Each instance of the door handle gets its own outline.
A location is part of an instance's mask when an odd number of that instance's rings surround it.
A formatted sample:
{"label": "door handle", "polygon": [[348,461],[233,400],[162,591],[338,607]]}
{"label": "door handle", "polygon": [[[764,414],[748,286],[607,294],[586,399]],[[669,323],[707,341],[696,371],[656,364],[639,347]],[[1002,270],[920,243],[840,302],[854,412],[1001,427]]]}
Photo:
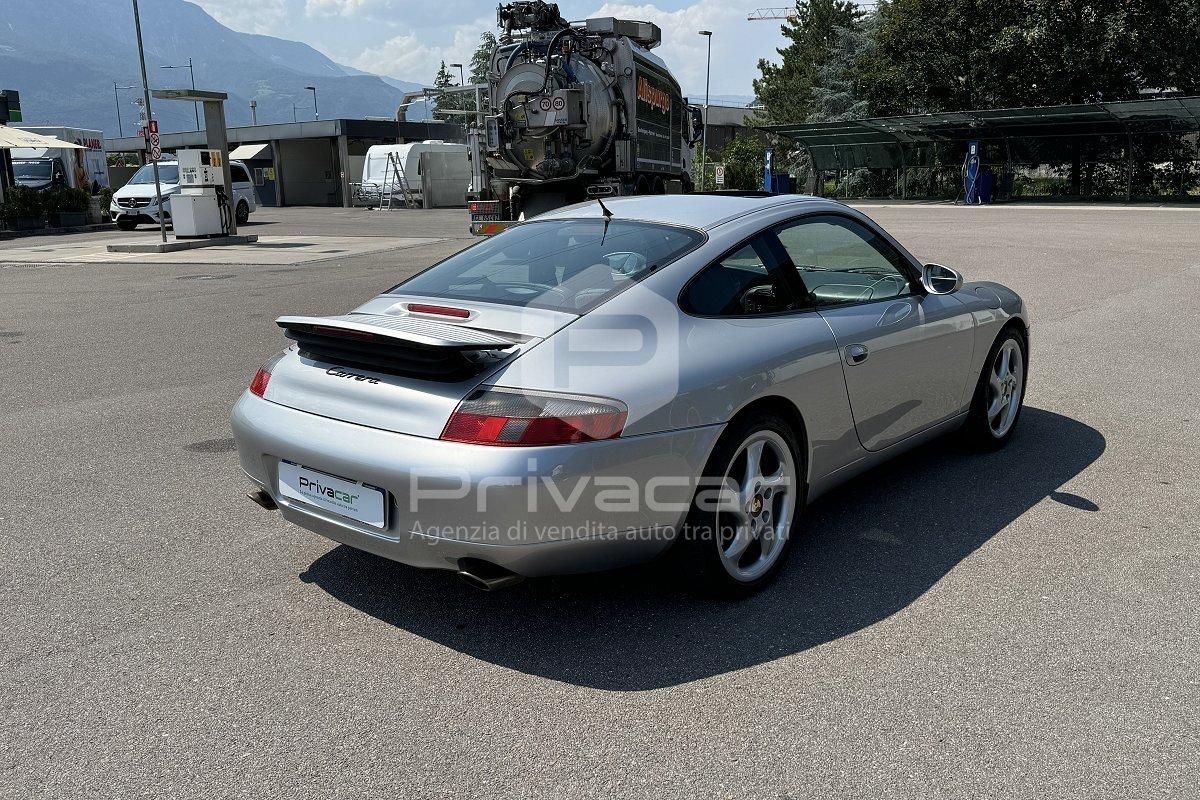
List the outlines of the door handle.
{"label": "door handle", "polygon": [[860,344],[853,344],[846,347],[845,360],[848,365],[857,365],[862,363],[868,358],[869,352],[868,348],[864,345]]}

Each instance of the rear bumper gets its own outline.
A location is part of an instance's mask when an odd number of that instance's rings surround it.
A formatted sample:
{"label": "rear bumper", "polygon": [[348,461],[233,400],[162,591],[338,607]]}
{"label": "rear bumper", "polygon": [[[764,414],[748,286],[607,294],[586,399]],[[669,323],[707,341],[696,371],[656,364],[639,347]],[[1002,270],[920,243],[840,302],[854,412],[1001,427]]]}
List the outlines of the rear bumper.
{"label": "rear bumper", "polygon": [[[667,548],[685,517],[699,475],[721,429],[716,426],[577,445],[539,448],[486,447],[434,440],[354,425],[281,406],[245,392],[233,410],[232,424],[241,463],[249,478],[272,496],[286,520],[339,542],[417,567],[456,569],[461,558],[478,558],[527,576],[593,571],[648,560]],[[279,494],[278,471],[281,459],[382,488],[388,493],[385,527],[380,530]]]}

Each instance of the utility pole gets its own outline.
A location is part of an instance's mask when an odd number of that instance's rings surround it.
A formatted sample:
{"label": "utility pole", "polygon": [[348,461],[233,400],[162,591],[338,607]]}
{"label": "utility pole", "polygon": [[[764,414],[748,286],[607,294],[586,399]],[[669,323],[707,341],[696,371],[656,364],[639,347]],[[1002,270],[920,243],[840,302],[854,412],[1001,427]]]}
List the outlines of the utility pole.
{"label": "utility pole", "polygon": [[[151,110],[150,93],[146,69],[138,0],[132,0],[134,16],[136,36],[142,80],[143,96],[146,121],[147,147],[149,144],[149,127],[153,118]],[[160,232],[162,243],[166,244],[165,220],[158,160],[152,160]]]}
{"label": "utility pole", "polygon": [[257,104],[256,100],[250,100],[250,106],[252,113],[252,124],[257,126]]}
{"label": "utility pole", "polygon": [[711,63],[711,51],[712,31],[702,30],[698,34],[707,38],[706,89],[704,110],[702,124],[702,151],[700,181],[700,190],[704,191],[706,180],[707,142],[709,107],[709,98]]}
{"label": "utility pole", "polygon": [[118,91],[133,89],[133,86],[119,86],[115,80],[114,83],[114,99],[116,107],[117,116],[119,131],[119,136],[123,139],[123,126],[120,108],[120,103]]}
{"label": "utility pole", "polygon": [[314,120],[319,120],[319,115],[317,103],[317,90],[315,86],[306,86],[305,88],[311,91],[313,95],[314,116]]}
{"label": "utility pole", "polygon": [[[190,56],[186,66],[189,70],[191,86],[192,90],[195,91],[195,85],[193,64],[193,60]],[[200,131],[199,110],[199,103],[193,102],[194,108],[196,130]],[[161,68],[168,69],[182,69],[184,65],[162,65]]]}

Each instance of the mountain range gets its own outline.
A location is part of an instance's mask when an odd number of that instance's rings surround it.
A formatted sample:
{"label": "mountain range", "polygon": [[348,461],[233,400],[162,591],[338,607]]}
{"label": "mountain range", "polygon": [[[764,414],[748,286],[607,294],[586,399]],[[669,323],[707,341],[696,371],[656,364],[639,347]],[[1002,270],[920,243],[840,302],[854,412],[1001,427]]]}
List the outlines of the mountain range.
{"label": "mountain range", "polygon": [[[162,69],[160,65],[185,65],[191,56],[197,88],[228,92],[225,115],[230,127],[252,123],[251,100],[256,102],[258,123],[313,120],[313,94],[304,87],[315,85],[321,118],[380,116],[392,118],[405,91],[420,89],[420,85],[374,75],[339,64],[305,43],[234,31],[219,23],[198,6],[183,0],[157,0],[139,5],[150,88],[190,87],[188,69]],[[125,136],[135,134],[139,110],[133,101],[142,95],[132,8],[130,0],[4,0],[0,20],[0,88],[20,91],[24,125],[61,125],[102,130],[108,138],[118,135],[118,103]],[[195,125],[191,103],[151,101],[162,132],[193,130]]]}

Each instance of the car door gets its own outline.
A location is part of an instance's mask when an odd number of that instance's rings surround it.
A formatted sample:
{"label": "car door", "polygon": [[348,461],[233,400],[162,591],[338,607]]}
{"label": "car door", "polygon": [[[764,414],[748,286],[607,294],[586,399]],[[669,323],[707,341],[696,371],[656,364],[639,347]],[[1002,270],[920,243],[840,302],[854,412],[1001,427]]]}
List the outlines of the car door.
{"label": "car door", "polygon": [[918,268],[879,233],[860,221],[837,214],[819,214],[800,218],[775,228],[775,236],[808,295],[807,300],[829,324],[840,351],[847,390],[858,438],[866,450],[879,451],[961,411],[964,401],[964,375],[968,372],[973,346],[973,320],[966,307],[952,295],[928,295],[920,285]]}

